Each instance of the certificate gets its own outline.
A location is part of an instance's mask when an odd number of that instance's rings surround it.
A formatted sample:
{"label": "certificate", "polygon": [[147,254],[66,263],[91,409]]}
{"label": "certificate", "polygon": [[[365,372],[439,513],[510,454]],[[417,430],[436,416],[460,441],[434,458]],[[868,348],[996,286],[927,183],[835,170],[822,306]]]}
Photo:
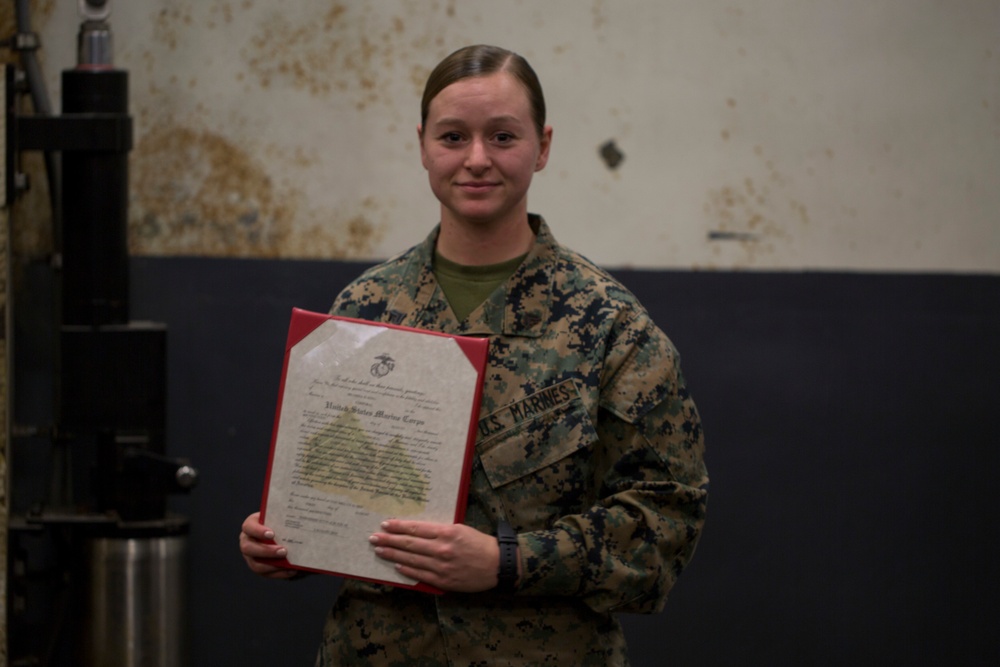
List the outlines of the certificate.
{"label": "certificate", "polygon": [[284,567],[328,573],[434,592],[433,588],[400,575],[392,564],[376,557],[368,539],[388,517],[456,524],[463,520],[488,343],[486,338],[466,338],[378,323],[343,318],[294,309],[290,325],[260,517],[275,533],[275,541],[288,549]]}

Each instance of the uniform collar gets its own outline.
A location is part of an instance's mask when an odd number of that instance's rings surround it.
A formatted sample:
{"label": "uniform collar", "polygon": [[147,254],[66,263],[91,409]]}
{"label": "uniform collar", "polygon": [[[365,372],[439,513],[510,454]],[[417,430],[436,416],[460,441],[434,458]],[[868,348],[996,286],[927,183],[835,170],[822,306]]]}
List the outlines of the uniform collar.
{"label": "uniform collar", "polygon": [[539,215],[529,214],[529,223],[535,233],[535,242],[528,255],[501,290],[474,311],[466,322],[459,323],[455,319],[434,276],[432,265],[434,249],[441,226],[436,226],[422,243],[414,248],[408,263],[405,282],[390,303],[387,312],[387,319],[408,326],[427,328],[465,335],[489,335],[502,334],[511,336],[536,337],[543,335],[548,323],[551,310],[551,284],[558,256],[558,245],[543,218]]}

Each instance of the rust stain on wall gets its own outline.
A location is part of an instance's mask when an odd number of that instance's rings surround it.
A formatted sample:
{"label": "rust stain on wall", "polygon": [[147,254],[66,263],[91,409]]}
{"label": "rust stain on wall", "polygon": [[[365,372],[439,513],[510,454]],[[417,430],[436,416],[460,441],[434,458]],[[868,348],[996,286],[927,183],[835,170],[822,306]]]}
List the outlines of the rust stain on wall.
{"label": "rust stain on wall", "polygon": [[276,206],[274,185],[267,175],[242,148],[213,133],[180,127],[153,129],[136,147],[132,162],[132,200],[130,228],[131,250],[135,252],[234,254],[269,255],[287,238],[292,207]]}
{"label": "rust stain on wall", "polygon": [[593,22],[593,28],[595,32],[602,30],[606,24],[608,20],[603,1],[601,0],[595,0],[592,6],[591,11]]}
{"label": "rust stain on wall", "polygon": [[[141,139],[132,156],[132,196],[130,214],[130,251],[136,254],[186,254],[249,257],[338,257],[367,255],[382,234],[370,220],[377,207],[371,202],[362,202],[362,212],[340,221],[331,213],[307,208],[304,194],[290,183],[276,183],[258,161],[243,148],[218,133],[185,127],[157,127]],[[295,159],[309,161],[304,152]]]}
{"label": "rust stain on wall", "polygon": [[[134,77],[146,87],[134,100],[137,127],[150,130],[140,137],[132,155],[132,194],[130,218],[130,249],[137,254],[185,254],[260,257],[371,257],[387,228],[392,202],[361,201],[351,193],[342,193],[336,203],[313,204],[298,176],[322,166],[320,146],[267,143],[252,114],[230,113],[227,122],[210,121],[213,105],[202,98],[206,83],[196,70],[172,68],[161,72],[171,51],[183,52],[190,35],[208,32],[234,42],[229,51],[235,55],[234,90],[273,98],[276,111],[281,108],[282,95],[308,95],[326,101],[331,98],[362,111],[378,103],[394,107],[400,80],[420,91],[429,69],[410,63],[409,53],[443,41],[438,33],[421,33],[408,39],[406,33],[414,6],[405,5],[401,14],[385,16],[369,4],[324,0],[304,9],[250,0],[217,0],[203,5],[191,0],[176,0],[154,11],[156,44],[138,54],[140,75]],[[456,9],[452,1],[443,7],[437,3],[431,12],[442,16]]]}
{"label": "rust stain on wall", "polygon": [[717,231],[756,237],[764,233],[773,233],[779,231],[769,212],[769,189],[766,185],[759,189],[751,178],[746,178],[742,187],[727,185],[709,191],[707,200],[703,207],[715,223]]}
{"label": "rust stain on wall", "polygon": [[167,45],[170,50],[176,50],[178,45],[179,33],[183,28],[192,26],[194,22],[191,12],[191,7],[186,3],[175,3],[170,7],[165,7],[154,17],[155,27],[154,34],[158,40]]}
{"label": "rust stain on wall", "polygon": [[748,265],[753,265],[765,254],[774,254],[777,242],[791,242],[795,228],[807,227],[812,223],[807,205],[788,194],[789,180],[779,169],[774,158],[767,157],[762,146],[756,144],[752,151],[763,167],[763,176],[745,177],[740,185],[728,184],[709,190],[702,208],[711,225],[708,236],[713,245],[713,252],[718,255],[722,252],[720,244],[737,244],[743,252]]}
{"label": "rust stain on wall", "polygon": [[218,2],[212,5],[210,9],[210,17],[206,25],[211,29],[216,27],[220,21],[224,24],[231,24],[234,17],[234,5],[237,5],[237,10],[248,10],[254,6],[253,0],[244,0],[238,3],[226,1]]}
{"label": "rust stain on wall", "polygon": [[402,57],[398,50],[407,43],[402,39],[406,28],[405,20],[397,16],[388,21],[378,21],[369,15],[371,8],[363,4],[349,7],[337,1],[317,10],[316,20],[299,24],[289,20],[278,11],[271,13],[240,51],[249,76],[265,89],[287,87],[321,97],[337,94],[351,94],[355,108],[361,110],[380,102],[392,102],[386,94],[387,83],[397,60]]}

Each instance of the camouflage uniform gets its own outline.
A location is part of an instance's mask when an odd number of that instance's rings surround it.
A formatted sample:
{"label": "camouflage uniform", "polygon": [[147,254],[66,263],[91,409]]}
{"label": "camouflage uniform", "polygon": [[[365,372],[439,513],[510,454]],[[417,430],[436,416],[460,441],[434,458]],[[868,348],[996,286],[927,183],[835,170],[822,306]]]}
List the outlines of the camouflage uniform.
{"label": "camouflage uniform", "polygon": [[523,576],[513,596],[496,593],[434,595],[346,580],[327,622],[318,665],[628,665],[626,646],[614,611],[653,612],[663,608],[669,589],[693,553],[705,517],[707,485],[700,420],[679,371],[677,352],[630,292],[588,260],[557,244],[542,218],[530,216],[538,238],[530,254],[502,288],[498,289],[463,322],[455,320],[431,269],[437,229],[419,246],[364,273],[341,293],[331,310],[333,314],[471,336],[488,336],[491,342],[465,523],[492,535],[503,518],[517,531]]}

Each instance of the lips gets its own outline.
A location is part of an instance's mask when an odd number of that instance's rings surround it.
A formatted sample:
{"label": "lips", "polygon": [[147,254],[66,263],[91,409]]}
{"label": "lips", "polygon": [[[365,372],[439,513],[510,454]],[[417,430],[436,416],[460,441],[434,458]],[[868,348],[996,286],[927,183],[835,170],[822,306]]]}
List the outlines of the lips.
{"label": "lips", "polygon": [[463,182],[458,184],[458,187],[464,191],[470,193],[484,193],[490,191],[499,185],[499,183],[483,181],[471,181],[469,182]]}

